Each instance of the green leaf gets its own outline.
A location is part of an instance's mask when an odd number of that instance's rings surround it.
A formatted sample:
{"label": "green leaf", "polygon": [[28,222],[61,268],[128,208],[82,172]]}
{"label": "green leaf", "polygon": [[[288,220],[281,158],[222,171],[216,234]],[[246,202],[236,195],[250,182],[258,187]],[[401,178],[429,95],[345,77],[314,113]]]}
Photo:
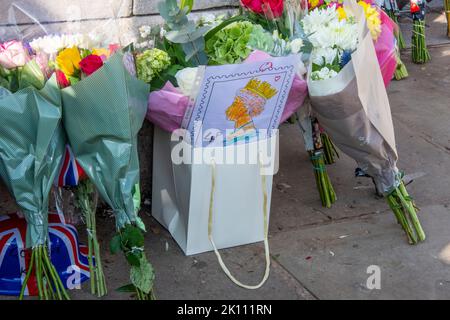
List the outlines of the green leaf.
{"label": "green leaf", "polygon": [[68,79],[69,80],[71,85],[73,85],[79,82],[80,80],[76,77],[69,76]]}
{"label": "green leaf", "polygon": [[180,7],[180,8],[184,9],[183,8],[187,7],[188,11],[186,12],[189,13],[192,9],[194,4],[194,0],[181,0]]}
{"label": "green leaf", "polygon": [[147,260],[144,255],[142,256],[139,267],[135,266],[131,267],[130,274],[130,280],[134,285],[148,295],[152,289],[155,276],[153,267]]}
{"label": "green leaf", "polygon": [[134,247],[143,247],[144,245],[144,237],[143,233],[139,228],[139,227],[128,224],[122,230],[121,234],[122,238],[122,242],[126,247],[130,249]]}
{"label": "green leaf", "polygon": [[110,251],[112,254],[116,254],[120,249],[121,251],[121,238],[120,234],[117,234],[111,239],[110,244]]}
{"label": "green leaf", "polygon": [[128,284],[123,286],[122,286],[116,289],[115,291],[125,293],[135,293],[136,291],[136,287],[132,284]]}
{"label": "green leaf", "polygon": [[126,254],[126,258],[128,262],[131,266],[139,267],[141,260],[142,253],[135,253],[130,251],[130,252]]}

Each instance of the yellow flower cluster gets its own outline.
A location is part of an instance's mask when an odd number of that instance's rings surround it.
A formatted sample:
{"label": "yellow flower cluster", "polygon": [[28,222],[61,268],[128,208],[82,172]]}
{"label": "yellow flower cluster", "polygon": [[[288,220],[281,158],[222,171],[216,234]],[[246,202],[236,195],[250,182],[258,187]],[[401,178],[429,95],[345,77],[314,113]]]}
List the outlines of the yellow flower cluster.
{"label": "yellow flower cluster", "polygon": [[364,1],[359,1],[358,4],[364,8],[364,12],[366,17],[367,25],[374,41],[376,41],[378,38],[381,32],[381,22],[379,13],[375,7],[373,7],[369,4]]}
{"label": "yellow flower cluster", "polygon": [[342,20],[347,18],[347,14],[344,8],[342,7],[338,7],[336,11],[338,15],[339,20]]}

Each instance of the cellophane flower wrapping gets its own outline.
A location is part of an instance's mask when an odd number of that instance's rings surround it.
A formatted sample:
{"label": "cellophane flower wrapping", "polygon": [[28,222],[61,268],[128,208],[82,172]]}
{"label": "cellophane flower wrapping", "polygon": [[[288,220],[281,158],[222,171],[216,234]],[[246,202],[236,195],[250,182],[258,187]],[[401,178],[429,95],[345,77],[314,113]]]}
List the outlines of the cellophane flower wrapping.
{"label": "cellophane flower wrapping", "polygon": [[31,87],[20,90],[13,94],[5,91],[0,96],[0,175],[27,219],[27,232],[26,241],[27,247],[33,247],[46,244],[48,239],[48,205],[50,191],[54,180],[57,175],[64,151],[65,139],[62,124],[61,96],[55,77],[52,77],[41,90]]}
{"label": "cellophane flower wrapping", "polygon": [[396,69],[397,64],[396,51],[396,41],[394,31],[395,31],[396,25],[383,10],[379,10],[381,22],[381,32],[378,38],[375,42],[375,50],[385,86],[386,87],[390,84]]}
{"label": "cellophane flower wrapping", "polygon": [[396,164],[398,158],[396,148],[394,131],[389,103],[372,38],[364,22],[364,16],[362,9],[355,5],[351,7],[358,19],[358,43],[356,49],[351,55],[351,59],[335,77],[324,80],[315,81],[308,77],[308,85],[312,108],[321,125],[332,138],[334,143],[344,152],[355,160],[363,171],[373,177],[378,190],[382,193],[389,194],[399,183],[399,176]]}
{"label": "cellophane flower wrapping", "polygon": [[105,62],[104,66],[94,73],[76,84],[62,90],[62,94],[64,110],[64,121],[69,141],[78,161],[97,189],[102,198],[108,203],[113,210],[116,218],[116,225],[118,229],[133,223],[143,226],[137,214],[133,200],[134,187],[139,183],[139,162],[137,148],[137,135],[142,125],[146,114],[149,86],[136,78],[130,64],[131,54],[127,52],[117,52]]}

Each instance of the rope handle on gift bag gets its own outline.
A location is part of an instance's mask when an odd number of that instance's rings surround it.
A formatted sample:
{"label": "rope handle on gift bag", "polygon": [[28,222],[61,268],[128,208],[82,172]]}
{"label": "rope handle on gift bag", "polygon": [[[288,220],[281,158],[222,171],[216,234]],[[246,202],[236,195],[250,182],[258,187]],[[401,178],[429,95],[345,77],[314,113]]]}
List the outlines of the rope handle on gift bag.
{"label": "rope handle on gift bag", "polygon": [[212,231],[213,217],[213,209],[215,189],[215,174],[216,168],[214,158],[212,161],[212,184],[210,198],[209,216],[208,225],[208,237],[213,247],[215,253],[217,257],[219,264],[226,275],[230,278],[232,282],[239,286],[243,288],[252,290],[260,288],[266,281],[268,279],[270,271],[270,253],[268,241],[268,226],[267,203],[266,179],[265,175],[261,174],[262,187],[263,195],[263,207],[264,229],[264,242],[266,265],[264,276],[260,283],[252,286],[244,284],[236,279],[231,273],[225,264],[217,248],[213,239]]}

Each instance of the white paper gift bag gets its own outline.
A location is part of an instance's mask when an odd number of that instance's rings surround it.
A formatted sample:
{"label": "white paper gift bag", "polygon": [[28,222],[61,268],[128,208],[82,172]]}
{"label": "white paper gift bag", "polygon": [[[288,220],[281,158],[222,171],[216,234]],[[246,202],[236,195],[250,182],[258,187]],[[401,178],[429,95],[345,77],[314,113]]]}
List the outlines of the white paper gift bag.
{"label": "white paper gift bag", "polygon": [[[190,255],[210,251],[214,249],[208,237],[208,223],[211,204],[213,213],[212,230],[213,238],[218,249],[263,241],[265,237],[264,222],[264,196],[266,193],[267,219],[269,215],[272,184],[272,175],[261,175],[261,165],[247,160],[245,164],[221,164],[216,161],[215,166],[208,162],[187,164],[177,164],[172,162],[172,153],[177,153],[175,148],[180,142],[171,141],[171,134],[155,127],[154,140],[154,149],[152,197],[152,214],[172,235],[186,255]],[[216,148],[226,153],[227,149],[251,147],[254,143]],[[204,161],[213,152],[212,148],[197,149],[202,153]],[[274,135],[270,140],[269,148],[276,150],[278,137]],[[211,200],[212,180],[215,170],[215,185],[213,198]],[[190,145],[182,142],[187,149],[194,153]],[[276,158],[268,170],[272,170],[276,165]],[[240,152],[236,149],[234,153]],[[263,180],[265,184],[263,189]]]}
{"label": "white paper gift bag", "polygon": [[[221,265],[227,275],[237,284],[250,289],[258,287],[267,279],[270,265],[267,236],[273,175],[278,165],[278,134],[268,139],[247,144],[215,148],[193,148],[185,142],[181,142],[184,151],[189,150],[192,156],[192,164],[173,162],[173,156],[179,154],[180,142],[171,141],[171,134],[155,127],[153,159],[152,212],[153,217],[168,230],[186,255],[190,255],[215,250]],[[264,279],[258,286],[247,286],[239,283],[231,275],[223,263],[217,250],[256,242],[265,241],[267,267]],[[217,159],[217,154],[242,154],[242,148],[249,150],[258,143],[258,155],[248,156],[245,162],[235,158],[236,164],[220,163]],[[197,163],[194,153],[203,157],[203,163]],[[214,161],[210,161],[213,153]]]}

